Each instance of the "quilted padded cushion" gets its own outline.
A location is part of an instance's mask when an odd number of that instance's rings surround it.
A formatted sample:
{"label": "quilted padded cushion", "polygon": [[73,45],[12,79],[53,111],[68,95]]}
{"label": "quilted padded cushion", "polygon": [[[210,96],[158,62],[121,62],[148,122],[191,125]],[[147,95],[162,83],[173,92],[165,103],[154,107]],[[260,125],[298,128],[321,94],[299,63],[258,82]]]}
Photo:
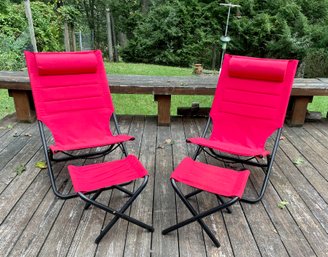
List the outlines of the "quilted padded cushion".
{"label": "quilted padded cushion", "polygon": [[97,69],[97,61],[96,57],[94,53],[85,53],[83,56],[72,53],[59,54],[55,53],[45,53],[36,55],[36,61],[39,75],[45,76],[54,75],[62,75],[79,74],[96,73]]}
{"label": "quilted padded cushion", "polygon": [[[285,73],[288,62],[287,60],[263,60],[259,61],[259,59],[255,58],[239,58],[237,56],[231,58],[229,64],[229,76],[231,77],[243,79],[262,80],[267,81],[280,82],[284,81]],[[276,64],[280,63],[280,65]]]}

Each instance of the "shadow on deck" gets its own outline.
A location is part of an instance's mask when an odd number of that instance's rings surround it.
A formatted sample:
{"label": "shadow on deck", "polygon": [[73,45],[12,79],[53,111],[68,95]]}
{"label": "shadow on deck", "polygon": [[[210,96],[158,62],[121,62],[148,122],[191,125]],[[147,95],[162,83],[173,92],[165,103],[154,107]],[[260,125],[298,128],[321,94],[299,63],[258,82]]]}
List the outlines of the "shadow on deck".
{"label": "shadow on deck", "polygon": [[[98,209],[83,210],[84,203],[79,199],[63,200],[56,199],[52,193],[46,171],[35,167],[35,163],[44,159],[36,124],[17,123],[11,118],[0,122],[0,256],[173,256],[249,256],[328,256],[328,120],[307,123],[301,128],[285,128],[269,185],[263,200],[259,204],[251,205],[245,203],[233,205],[231,214],[224,212],[207,217],[205,221],[221,242],[221,248],[216,248],[196,223],[182,228],[165,236],[161,236],[162,229],[190,216],[187,210],[175,196],[169,182],[170,173],[183,157],[192,153],[194,147],[185,143],[185,138],[199,135],[206,121],[198,118],[172,118],[171,127],[158,127],[156,117],[132,116],[122,116],[119,120],[122,132],[135,136],[136,140],[127,144],[129,152],[138,156],[151,175],[147,187],[128,211],[132,216],[153,225],[156,231],[152,234],[123,220],[119,221],[97,246],[94,241],[103,226],[111,217]],[[54,166],[61,189],[67,191],[73,190],[66,169],[67,163],[62,163]],[[253,169],[245,194],[254,195],[263,175],[260,169]],[[193,203],[197,208],[204,209],[214,204],[217,199],[206,193],[202,193],[194,197]],[[122,192],[110,191],[101,195],[103,201],[110,203],[113,207],[120,207]],[[283,200],[289,201],[285,209],[278,208],[278,203]],[[107,160],[120,158],[119,151],[115,151]],[[214,162],[210,159],[201,155],[201,161]],[[26,167],[18,176],[17,167]],[[166,139],[173,139],[168,145]],[[73,161],[78,165],[82,161]]]}

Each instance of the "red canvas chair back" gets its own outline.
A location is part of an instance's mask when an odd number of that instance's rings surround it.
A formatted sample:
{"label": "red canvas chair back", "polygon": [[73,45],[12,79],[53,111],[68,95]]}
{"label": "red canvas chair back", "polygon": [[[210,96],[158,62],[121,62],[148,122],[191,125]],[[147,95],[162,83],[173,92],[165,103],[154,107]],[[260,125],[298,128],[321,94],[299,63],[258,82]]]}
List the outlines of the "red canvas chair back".
{"label": "red canvas chair back", "polygon": [[214,140],[218,140],[251,148],[259,149],[263,148],[268,137],[277,129],[283,126],[285,115],[298,62],[297,60],[284,60],[257,58],[230,55],[226,54],[224,60],[210,114],[213,124],[212,133],[210,139]]}
{"label": "red canvas chair back", "polygon": [[78,145],[92,147],[93,141],[96,145],[105,137],[112,136],[109,126],[109,121],[114,110],[102,58],[101,51],[97,51],[54,53],[39,53],[25,52],[27,64],[33,95],[38,120],[42,121],[52,132],[56,145]]}

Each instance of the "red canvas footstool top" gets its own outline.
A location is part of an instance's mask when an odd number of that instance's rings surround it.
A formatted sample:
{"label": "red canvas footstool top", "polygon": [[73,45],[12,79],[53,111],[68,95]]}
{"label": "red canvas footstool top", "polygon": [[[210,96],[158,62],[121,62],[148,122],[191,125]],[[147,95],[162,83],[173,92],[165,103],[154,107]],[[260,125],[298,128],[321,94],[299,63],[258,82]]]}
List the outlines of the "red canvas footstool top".
{"label": "red canvas footstool top", "polygon": [[170,177],[177,181],[202,190],[217,194],[222,196],[231,197],[237,197],[241,198],[243,194],[250,172],[249,170],[237,171],[230,169],[215,166],[195,161],[189,157],[185,157],[182,161],[176,168]]}
{"label": "red canvas footstool top", "polygon": [[99,189],[121,184],[127,182],[146,176],[148,172],[134,155],[128,155],[126,158],[119,160],[96,164],[87,165],[83,166],[77,166],[69,165],[68,168],[69,172],[75,192],[87,192],[97,190]]}

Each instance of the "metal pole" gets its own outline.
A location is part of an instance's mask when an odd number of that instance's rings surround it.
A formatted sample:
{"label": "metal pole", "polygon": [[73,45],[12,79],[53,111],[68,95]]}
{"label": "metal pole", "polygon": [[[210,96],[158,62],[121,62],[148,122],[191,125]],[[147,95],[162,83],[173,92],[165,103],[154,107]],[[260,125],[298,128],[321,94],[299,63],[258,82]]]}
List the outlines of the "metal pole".
{"label": "metal pole", "polygon": [[37,48],[35,35],[33,23],[32,14],[30,5],[30,1],[28,0],[24,0],[25,10],[26,15],[28,22],[30,36],[31,42],[33,49],[34,52],[38,52]]}
{"label": "metal pole", "polygon": [[225,54],[228,42],[230,42],[231,38],[228,35],[229,20],[230,18],[231,8],[233,8],[237,7],[237,8],[241,7],[240,5],[236,5],[231,3],[220,3],[221,6],[225,6],[228,7],[228,11],[224,35],[220,37],[220,39],[222,43],[222,47],[221,58],[220,65],[219,69],[221,69],[223,61],[224,55]]}
{"label": "metal pole", "polygon": [[227,18],[225,32],[224,36],[227,36],[228,29],[230,16],[231,9],[231,5],[229,5]]}

